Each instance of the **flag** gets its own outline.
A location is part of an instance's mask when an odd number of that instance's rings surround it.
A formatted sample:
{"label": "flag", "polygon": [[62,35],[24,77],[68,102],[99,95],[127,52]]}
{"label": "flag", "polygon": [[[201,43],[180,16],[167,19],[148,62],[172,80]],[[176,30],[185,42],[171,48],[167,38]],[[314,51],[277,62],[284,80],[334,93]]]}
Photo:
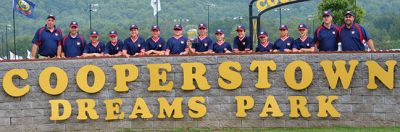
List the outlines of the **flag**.
{"label": "flag", "polygon": [[160,13],[161,9],[160,0],[151,0],[151,5],[153,8],[153,14],[155,17],[158,13],[159,11]]}
{"label": "flag", "polygon": [[20,13],[25,16],[29,18],[35,19],[33,18],[35,18],[34,11],[36,5],[32,2],[27,0],[13,0],[13,10]]}

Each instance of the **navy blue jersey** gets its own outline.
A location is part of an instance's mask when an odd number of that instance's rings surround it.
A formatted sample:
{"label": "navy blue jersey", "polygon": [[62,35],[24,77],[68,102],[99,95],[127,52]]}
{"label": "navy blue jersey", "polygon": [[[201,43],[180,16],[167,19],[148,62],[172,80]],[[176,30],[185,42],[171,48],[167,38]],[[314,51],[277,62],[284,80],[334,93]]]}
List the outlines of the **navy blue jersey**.
{"label": "navy blue jersey", "polygon": [[92,44],[93,43],[88,43],[85,47],[83,53],[90,53],[88,54],[93,53],[103,53],[105,48],[105,47],[104,43],[100,42],[99,43],[95,48]]}
{"label": "navy blue jersey", "polygon": [[63,38],[61,29],[59,29],[55,27],[53,32],[49,32],[51,31],[46,26],[37,30],[33,39],[32,40],[32,44],[35,44],[39,46],[38,54],[42,56],[48,56],[53,57],[57,55],[58,45],[61,45],[62,41]]}
{"label": "navy blue jersey", "polygon": [[232,51],[232,49],[231,44],[230,44],[227,42],[221,43],[223,44],[218,44],[216,41],[213,45],[213,51],[216,53],[225,53],[227,51]]}
{"label": "navy blue jersey", "polygon": [[195,39],[192,44],[192,49],[193,47],[196,51],[197,52],[205,52],[209,50],[212,50],[213,48],[213,44],[212,40],[208,37],[207,37],[203,39],[200,39],[199,37]]}
{"label": "navy blue jersey", "polygon": [[275,41],[274,44],[273,49],[275,50],[279,50],[280,52],[284,52],[285,49],[293,50],[292,49],[294,43],[294,39],[291,37],[286,38],[288,39],[282,40],[281,38]]}
{"label": "navy blue jersey", "polygon": [[[370,37],[368,33],[365,29],[365,28],[359,25],[356,25],[360,28],[357,28],[355,24],[354,24],[349,28],[348,28],[344,26],[340,29],[340,40],[342,44],[342,50],[345,51],[364,51],[365,49],[365,47],[363,43],[361,42],[364,40],[368,41],[370,40]],[[362,32],[361,34],[359,33]],[[360,39],[364,39],[362,40]]]}
{"label": "navy blue jersey", "polygon": [[299,38],[295,40],[293,47],[294,48],[295,48],[299,50],[304,48],[307,49],[314,47],[315,47],[314,40],[312,38],[308,37],[304,40],[304,41]]}
{"label": "navy blue jersey", "polygon": [[171,37],[167,42],[167,47],[170,51],[170,54],[179,54],[186,51],[184,50],[188,48],[187,44],[188,38],[184,36],[183,36],[179,38],[178,39],[174,37]]}
{"label": "navy blue jersey", "polygon": [[114,45],[113,45],[110,40],[106,45],[104,50],[104,54],[114,55],[120,53],[118,52],[122,52],[124,44],[121,40],[118,40],[116,44]]}
{"label": "navy blue jersey", "polygon": [[234,39],[233,48],[234,49],[238,49],[239,51],[252,50],[253,48],[251,40],[252,39],[247,36],[245,36],[241,41],[237,35]]}
{"label": "navy blue jersey", "polygon": [[317,42],[319,42],[318,49],[321,51],[337,51],[338,49],[338,39],[339,29],[337,26],[333,25],[331,25],[331,27],[329,29],[322,25],[315,31],[314,38],[314,44]]}
{"label": "navy blue jersey", "polygon": [[271,52],[273,49],[273,44],[269,42],[265,45],[261,44],[258,44],[256,48],[256,52]]}
{"label": "navy blue jersey", "polygon": [[145,51],[155,50],[156,51],[164,51],[168,48],[167,47],[165,40],[161,37],[157,40],[153,40],[151,36],[150,39],[149,37],[146,41],[145,47]]}
{"label": "navy blue jersey", "polygon": [[124,43],[123,50],[127,50],[127,53],[130,55],[136,55],[134,54],[139,53],[145,50],[145,47],[146,43],[144,39],[140,37],[136,40],[132,40],[130,36],[129,38],[125,39]]}
{"label": "navy blue jersey", "polygon": [[65,57],[70,58],[72,58],[77,57],[82,55],[84,48],[86,44],[86,43],[83,37],[79,34],[76,35],[78,36],[73,37],[70,35],[64,37],[63,41],[63,45],[62,49],[64,53]]}

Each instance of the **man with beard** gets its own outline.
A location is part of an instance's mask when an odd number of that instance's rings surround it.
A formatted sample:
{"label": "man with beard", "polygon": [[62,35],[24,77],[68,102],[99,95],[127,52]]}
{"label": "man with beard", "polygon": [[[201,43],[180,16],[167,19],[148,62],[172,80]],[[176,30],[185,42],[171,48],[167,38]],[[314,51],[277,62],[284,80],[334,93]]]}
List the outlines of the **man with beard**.
{"label": "man with beard", "polygon": [[342,44],[342,50],[345,51],[365,51],[365,50],[364,42],[366,42],[371,50],[372,51],[376,51],[373,41],[370,37],[368,33],[365,29],[365,28],[360,25],[356,23],[354,23],[355,17],[354,19],[354,15],[351,11],[347,11],[345,14],[345,19],[344,17],[345,25],[341,26],[339,34],[340,40]]}

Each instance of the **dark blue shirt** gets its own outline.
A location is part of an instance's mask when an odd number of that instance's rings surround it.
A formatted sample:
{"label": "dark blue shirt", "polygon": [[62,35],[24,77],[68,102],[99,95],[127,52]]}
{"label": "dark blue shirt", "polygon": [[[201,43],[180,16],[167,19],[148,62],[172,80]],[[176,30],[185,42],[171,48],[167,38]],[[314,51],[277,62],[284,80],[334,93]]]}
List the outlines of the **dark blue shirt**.
{"label": "dark blue shirt", "polygon": [[256,52],[271,52],[273,49],[273,44],[269,42],[267,42],[269,43],[265,46],[261,44],[258,44],[256,48]]}
{"label": "dark blue shirt", "polygon": [[[53,32],[50,32],[50,30],[48,30],[47,26],[46,26],[37,30],[33,39],[32,40],[32,44],[35,44],[39,46],[38,54],[42,56],[48,56],[53,57],[57,55],[57,53],[58,45],[61,45],[62,41],[63,38],[61,29],[59,29],[55,27]],[[40,39],[41,43],[39,43],[39,41]],[[43,31],[40,33],[38,32]]]}
{"label": "dark blue shirt", "polygon": [[[336,26],[332,24],[330,28],[331,29],[329,29],[324,26],[323,25],[319,27],[316,31],[314,35],[314,44],[317,42],[319,42],[318,49],[321,51],[337,51],[338,49],[338,40],[339,28]],[[317,33],[318,31],[319,29],[319,33]]]}
{"label": "dark blue shirt", "polygon": [[294,39],[292,37],[288,37],[287,39],[283,41],[281,38],[280,38],[274,42],[274,44],[273,49],[275,50],[279,50],[280,52],[284,52],[285,49],[293,50],[292,49],[294,43]]}
{"label": "dark blue shirt", "polygon": [[146,44],[144,39],[140,37],[138,37],[138,38],[134,43],[133,41],[130,36],[129,38],[125,39],[124,43],[123,50],[127,50],[127,53],[130,55],[136,55],[134,54],[139,53],[146,48],[145,47]]}
{"label": "dark blue shirt", "polygon": [[213,44],[212,40],[208,37],[207,37],[202,40],[199,37],[197,38],[193,41],[192,48],[193,48],[197,51],[195,52],[205,52],[209,50],[212,50],[213,48]]}
{"label": "dark blue shirt", "polygon": [[106,45],[104,50],[104,54],[114,55],[120,53],[118,52],[122,52],[124,44],[121,40],[118,40],[116,44],[115,45],[114,47],[113,43],[112,45],[110,40]]}
{"label": "dark blue shirt", "polygon": [[170,54],[179,54],[186,51],[184,50],[188,48],[187,44],[188,38],[184,36],[183,36],[177,39],[175,37],[171,37],[167,42],[167,47],[170,51]]}
{"label": "dark blue shirt", "polygon": [[65,57],[70,58],[72,58],[77,57],[82,55],[84,48],[86,44],[86,43],[83,37],[79,34],[76,34],[78,35],[74,38],[70,35],[64,37],[63,42],[63,49],[62,47]]}
{"label": "dark blue shirt", "polygon": [[88,43],[85,47],[83,53],[90,53],[88,54],[93,53],[103,53],[105,48],[105,47],[104,43],[100,42],[99,43],[95,48],[92,44],[93,43]]}
{"label": "dark blue shirt", "polygon": [[225,53],[227,51],[232,51],[232,49],[231,44],[230,44],[227,42],[225,42],[222,44],[221,45],[216,42],[213,44],[213,51],[216,53]]}
{"label": "dark blue shirt", "polygon": [[363,39],[367,41],[370,40],[370,37],[368,33],[363,26],[358,26],[361,28],[359,29],[353,24],[350,28],[344,27],[341,29],[340,36],[340,40],[342,44],[342,50],[345,51],[364,51],[365,49],[365,47],[360,37],[360,31],[358,30],[361,30],[363,37]]}
{"label": "dark blue shirt", "polygon": [[152,39],[152,37],[148,38],[146,41],[145,50],[148,51],[152,50],[159,51],[164,51],[168,48],[167,47],[165,40],[162,37],[158,38],[160,39],[156,41]]}
{"label": "dark blue shirt", "polygon": [[314,47],[315,47],[314,40],[312,38],[308,37],[307,36],[306,40],[302,41],[300,38],[296,39],[294,43],[293,48],[295,48],[299,50],[304,48],[307,49]]}
{"label": "dark blue shirt", "polygon": [[253,48],[252,41],[251,43],[251,38],[250,38],[247,36],[245,36],[241,41],[237,35],[234,39],[233,48],[234,49],[238,49],[240,51],[245,51],[247,49],[252,50]]}

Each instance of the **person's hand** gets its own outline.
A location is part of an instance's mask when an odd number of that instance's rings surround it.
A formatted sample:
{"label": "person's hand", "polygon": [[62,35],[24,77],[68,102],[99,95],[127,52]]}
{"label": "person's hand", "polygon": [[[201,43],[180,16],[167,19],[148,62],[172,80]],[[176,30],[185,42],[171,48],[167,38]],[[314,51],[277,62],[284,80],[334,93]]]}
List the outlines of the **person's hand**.
{"label": "person's hand", "polygon": [[37,59],[37,58],[33,56],[29,59],[33,60]]}

